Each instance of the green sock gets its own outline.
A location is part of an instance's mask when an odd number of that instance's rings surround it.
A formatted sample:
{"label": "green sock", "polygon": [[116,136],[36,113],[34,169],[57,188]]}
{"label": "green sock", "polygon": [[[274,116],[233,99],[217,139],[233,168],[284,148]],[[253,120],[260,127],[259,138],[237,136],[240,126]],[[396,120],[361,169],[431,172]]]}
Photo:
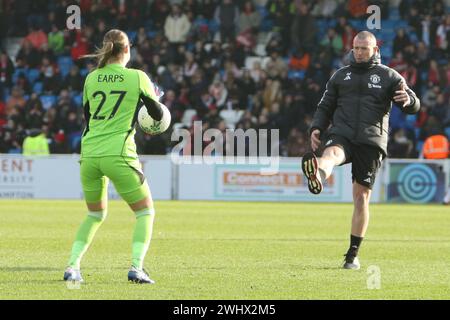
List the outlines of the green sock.
{"label": "green sock", "polygon": [[106,211],[102,212],[90,212],[81,225],[78,230],[76,236],[75,240],[72,247],[71,255],[68,264],[71,268],[80,269],[80,262],[84,254],[88,248],[92,241],[94,237],[96,232],[104,220],[106,216]]}
{"label": "green sock", "polygon": [[154,209],[143,209],[135,212],[136,216],[136,223],[132,243],[132,266],[138,269],[142,269],[145,256],[149,247],[152,234],[153,225],[154,217]]}

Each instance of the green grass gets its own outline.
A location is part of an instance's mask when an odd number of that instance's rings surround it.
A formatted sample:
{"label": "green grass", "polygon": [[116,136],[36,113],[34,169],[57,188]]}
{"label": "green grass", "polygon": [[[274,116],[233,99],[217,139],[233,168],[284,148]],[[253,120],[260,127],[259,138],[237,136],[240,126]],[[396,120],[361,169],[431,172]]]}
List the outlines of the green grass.
{"label": "green grass", "polygon": [[[359,271],[342,270],[338,267],[347,248],[352,208],[349,204],[261,203],[160,201],[156,203],[157,212],[152,243],[145,265],[157,283],[153,286],[140,286],[127,283],[126,278],[130,262],[131,237],[135,218],[123,202],[110,201],[108,219],[99,231],[93,244],[83,260],[82,269],[85,282],[79,290],[69,289],[61,279],[76,230],[86,213],[83,201],[10,201],[1,200],[0,205],[0,299],[425,299],[450,299],[450,210],[444,206],[372,205],[370,227],[360,251],[362,267]],[[381,289],[367,289],[368,269],[373,264],[381,269]]]}

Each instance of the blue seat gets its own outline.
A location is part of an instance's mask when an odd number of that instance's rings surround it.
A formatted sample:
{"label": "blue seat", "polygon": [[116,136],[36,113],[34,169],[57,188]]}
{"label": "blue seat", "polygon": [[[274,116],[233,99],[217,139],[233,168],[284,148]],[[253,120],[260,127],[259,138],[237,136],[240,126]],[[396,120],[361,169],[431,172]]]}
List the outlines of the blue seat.
{"label": "blue seat", "polygon": [[16,149],[11,149],[7,152],[10,154],[20,154],[22,153],[22,149],[18,148],[14,148]]}
{"label": "blue seat", "polygon": [[58,65],[63,64],[68,64],[72,65],[73,64],[73,60],[72,60],[71,56],[58,56],[57,61],[57,63]]}
{"label": "blue seat", "polygon": [[137,34],[137,31],[135,31],[129,30],[131,31],[127,31],[126,33],[129,39],[132,45],[136,40]]}
{"label": "blue seat", "polygon": [[400,20],[399,10],[398,7],[391,7],[389,11],[389,19],[392,20]]}
{"label": "blue seat", "polygon": [[184,46],[186,46],[186,50],[192,52],[194,49],[195,44],[193,42],[189,42]]}
{"label": "blue seat", "polygon": [[146,19],[144,22],[143,26],[146,31],[150,30],[154,30],[155,28],[152,20],[150,19]]}
{"label": "blue seat", "polygon": [[214,33],[218,31],[219,30],[219,26],[215,20],[213,19],[211,19],[208,24],[208,28],[210,31],[210,32]]}
{"label": "blue seat", "polygon": [[71,57],[69,56],[60,56],[59,58],[58,56],[57,62],[60,72],[61,76],[64,77],[68,74],[69,74],[70,70],[73,65],[73,61]]}
{"label": "blue seat", "polygon": [[10,92],[9,88],[5,88],[5,90],[3,94],[3,101],[5,102],[9,100],[11,92]]}
{"label": "blue seat", "polygon": [[336,58],[334,59],[333,59],[332,63],[332,67],[336,69],[338,69],[342,67],[342,63],[340,58]]}
{"label": "blue seat", "polygon": [[28,80],[31,84],[35,82],[40,76],[40,71],[37,69],[36,69],[33,68],[28,70],[26,75]]}
{"label": "blue seat", "polygon": [[413,129],[415,127],[416,119],[416,114],[410,114],[406,115],[406,128],[411,129]]}
{"label": "blue seat", "polygon": [[350,19],[347,21],[353,28],[357,29],[355,28],[359,28],[359,24],[358,20],[354,19]]}
{"label": "blue seat", "polygon": [[394,40],[396,36],[396,32],[393,30],[386,30],[385,32],[383,28],[383,32],[379,34],[379,37],[381,37],[385,40],[388,41],[392,41]]}
{"label": "blue seat", "polygon": [[63,78],[67,76],[69,74],[71,67],[71,66],[64,64],[63,64],[59,66],[59,70],[61,75]]}
{"label": "blue seat", "polygon": [[424,144],[424,141],[418,141],[416,145],[416,151],[420,154],[422,153],[422,149]]}
{"label": "blue seat", "polygon": [[417,32],[410,31],[412,32],[408,32],[409,37],[412,43],[413,42],[414,44],[418,44],[420,42],[419,38],[416,33]]}
{"label": "blue seat", "polygon": [[305,76],[305,71],[298,71],[290,70],[288,73],[288,78],[291,79],[296,79],[303,80]]}
{"label": "blue seat", "polygon": [[265,19],[261,22],[260,26],[260,30],[263,32],[269,32],[273,29],[274,25],[273,21],[269,19]]}
{"label": "blue seat", "polygon": [[27,72],[28,71],[24,68],[17,68],[14,72],[12,76],[12,80],[14,84],[16,84],[18,79],[19,75],[22,74],[26,76]]}
{"label": "blue seat", "polygon": [[322,31],[327,29],[328,28],[328,24],[326,20],[327,19],[317,19],[316,21],[316,25],[318,29],[322,30]]}
{"label": "blue seat", "polygon": [[445,132],[448,139],[450,140],[450,126],[449,126],[445,128]]}
{"label": "blue seat", "polygon": [[399,19],[395,21],[395,28],[397,29],[401,29],[399,28],[407,29],[404,31],[408,31],[409,25],[407,21],[405,20]]}
{"label": "blue seat", "polygon": [[[351,26],[357,31],[367,30],[366,20],[353,19],[349,19],[348,21]],[[373,32],[377,30],[372,30]]]}
{"label": "blue seat", "polygon": [[398,20],[388,19],[384,19],[386,20],[381,20],[381,26],[383,30],[383,31],[388,29],[392,30],[396,29],[396,24]]}
{"label": "blue seat", "polygon": [[151,39],[155,38],[157,34],[157,31],[149,31],[148,33],[147,31],[147,36]]}
{"label": "blue seat", "polygon": [[82,77],[86,77],[89,72],[90,71],[86,68],[84,68],[80,70],[80,74]]}
{"label": "blue seat", "polygon": [[82,106],[82,102],[83,98],[82,94],[78,94],[73,96],[73,100],[76,105],[80,107]]}
{"label": "blue seat", "polygon": [[43,90],[43,83],[41,82],[35,82],[33,86],[33,89],[32,89],[34,93],[41,94]]}
{"label": "blue seat", "polygon": [[257,4],[256,9],[258,12],[261,18],[261,20],[265,20],[266,16],[268,15],[268,11],[266,7],[263,5],[258,5]]}
{"label": "blue seat", "polygon": [[42,104],[44,109],[47,110],[51,107],[56,103],[56,96],[52,95],[42,95],[40,98]]}
{"label": "blue seat", "polygon": [[392,130],[399,128],[404,128],[406,127],[406,123],[405,116],[402,111],[398,107],[394,106],[393,107],[391,111],[391,115],[389,121],[390,126]]}
{"label": "blue seat", "polygon": [[420,135],[421,129],[422,128],[415,128],[414,131],[415,136],[416,140],[418,140]]}
{"label": "blue seat", "polygon": [[384,46],[381,46],[380,51],[382,57],[390,57],[388,58],[392,57],[392,47],[386,45],[382,45]]}
{"label": "blue seat", "polygon": [[437,62],[439,66],[442,66],[440,67],[447,65],[448,61],[446,58],[439,58]]}
{"label": "blue seat", "polygon": [[200,16],[195,19],[194,24],[198,26],[206,25],[206,26],[208,25],[208,21],[207,19]]}
{"label": "blue seat", "polygon": [[72,152],[75,152],[79,143],[80,143],[81,139],[81,132],[74,132],[69,135],[69,144],[71,147]]}
{"label": "blue seat", "polygon": [[422,72],[421,70],[420,76],[422,81],[426,81],[428,78],[428,72],[427,70],[423,70]]}

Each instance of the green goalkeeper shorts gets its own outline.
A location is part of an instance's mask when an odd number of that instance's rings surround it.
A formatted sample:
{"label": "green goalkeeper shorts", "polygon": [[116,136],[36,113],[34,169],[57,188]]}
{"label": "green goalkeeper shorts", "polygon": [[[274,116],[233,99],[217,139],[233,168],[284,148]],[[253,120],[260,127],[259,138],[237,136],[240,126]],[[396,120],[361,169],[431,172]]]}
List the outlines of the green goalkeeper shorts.
{"label": "green goalkeeper shorts", "polygon": [[146,180],[141,168],[140,160],[133,158],[127,158],[120,156],[108,156],[106,157],[93,157],[89,158],[85,157],[80,161],[80,170],[82,189],[87,203],[96,203],[107,198],[107,192],[109,180],[111,180],[120,196],[129,204],[133,204],[144,199],[150,195],[150,191]]}

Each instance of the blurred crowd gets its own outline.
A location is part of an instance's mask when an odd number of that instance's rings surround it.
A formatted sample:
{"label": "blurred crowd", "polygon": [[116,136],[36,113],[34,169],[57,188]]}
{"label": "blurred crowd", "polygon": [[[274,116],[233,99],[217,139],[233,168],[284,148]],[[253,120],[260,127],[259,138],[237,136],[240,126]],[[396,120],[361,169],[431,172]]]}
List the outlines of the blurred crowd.
{"label": "blurred crowd", "polygon": [[[172,130],[186,129],[193,130],[192,121],[202,121],[203,130],[216,128],[224,132],[228,128],[280,129],[279,153],[284,156],[301,156],[309,148],[307,130],[328,78],[338,68],[344,65],[355,34],[366,27],[367,5],[376,4],[381,8],[381,30],[373,31],[379,40],[383,63],[399,71],[423,102],[418,115],[403,115],[397,107],[392,110],[389,152],[390,157],[418,158],[425,137],[436,134],[450,135],[450,13],[444,1],[403,0],[393,8],[387,0],[318,0],[255,0],[251,1],[215,0],[97,0],[63,1],[0,0],[0,34],[2,46],[0,53],[0,153],[21,153],[25,137],[42,133],[47,139],[51,153],[77,153],[80,149],[80,137],[83,127],[81,100],[84,78],[95,66],[95,62],[78,58],[101,46],[104,33],[113,27],[126,31],[132,44],[130,67],[143,69],[165,92],[162,101],[172,112],[172,128],[166,134],[151,137],[139,131],[136,140],[140,154],[166,154],[177,143],[170,140]],[[81,7],[81,30],[66,30],[66,8],[73,3]],[[12,39],[19,39],[17,51],[12,54],[6,51]]]}

